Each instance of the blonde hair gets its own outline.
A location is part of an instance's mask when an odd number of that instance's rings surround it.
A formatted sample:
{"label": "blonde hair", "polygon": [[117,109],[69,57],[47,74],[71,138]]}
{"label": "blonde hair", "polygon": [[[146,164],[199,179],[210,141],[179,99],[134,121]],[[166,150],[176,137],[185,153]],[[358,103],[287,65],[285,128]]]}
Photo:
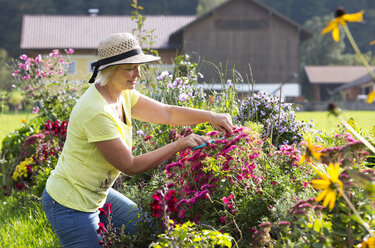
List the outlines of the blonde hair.
{"label": "blonde hair", "polygon": [[108,83],[111,79],[112,76],[120,66],[125,66],[126,68],[130,68],[135,65],[140,65],[138,64],[117,64],[119,65],[115,65],[109,66],[99,71],[98,76],[96,80],[96,82],[99,82],[100,86],[104,86],[108,84]]}

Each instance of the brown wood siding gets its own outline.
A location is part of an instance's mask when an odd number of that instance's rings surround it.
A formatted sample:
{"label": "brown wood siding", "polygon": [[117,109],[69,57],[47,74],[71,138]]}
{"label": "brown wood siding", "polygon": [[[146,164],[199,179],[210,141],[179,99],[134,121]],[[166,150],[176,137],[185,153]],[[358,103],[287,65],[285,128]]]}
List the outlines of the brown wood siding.
{"label": "brown wood siding", "polygon": [[[191,54],[199,56],[200,61],[203,59],[211,62],[216,65],[222,63],[224,67],[227,63],[229,69],[235,67],[240,73],[246,82],[246,74],[249,74],[249,63],[251,66],[254,79],[257,83],[272,83],[285,81],[289,79],[292,73],[298,73],[299,69],[298,52],[300,43],[298,30],[285,21],[272,14],[267,10],[247,0],[235,1],[223,8],[219,9],[200,21],[197,25],[192,25],[185,29],[184,36],[186,43],[183,47],[184,51]],[[218,81],[216,69],[212,65],[204,64],[202,71],[209,83],[211,78],[216,78],[212,81]],[[292,82],[296,82],[295,78]]]}

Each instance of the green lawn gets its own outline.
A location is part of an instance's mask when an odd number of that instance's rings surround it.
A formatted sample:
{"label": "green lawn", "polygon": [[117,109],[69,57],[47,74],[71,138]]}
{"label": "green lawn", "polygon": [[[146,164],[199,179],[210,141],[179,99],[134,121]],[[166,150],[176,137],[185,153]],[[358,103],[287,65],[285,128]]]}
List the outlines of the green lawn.
{"label": "green lawn", "polygon": [[0,148],[1,150],[2,143],[1,141],[5,138],[7,134],[19,128],[23,125],[22,120],[27,120],[27,121],[35,117],[37,115],[30,113],[17,113],[19,114],[11,113],[7,113],[5,114],[0,114]]}
{"label": "green lawn", "polygon": [[41,248],[39,247],[48,248],[56,248],[61,246],[45,215],[40,202],[26,199],[21,200],[11,196],[8,197],[0,196],[0,247],[15,248]]}
{"label": "green lawn", "polygon": [[[327,111],[320,112],[297,112],[296,115],[297,120],[302,121],[308,121],[312,119],[316,129],[320,130],[324,132],[330,132],[337,128],[337,125],[340,123],[336,117],[332,115],[329,115]],[[375,126],[375,111],[343,111],[342,116],[345,120],[347,120],[352,117],[359,127],[368,134],[371,129]]]}

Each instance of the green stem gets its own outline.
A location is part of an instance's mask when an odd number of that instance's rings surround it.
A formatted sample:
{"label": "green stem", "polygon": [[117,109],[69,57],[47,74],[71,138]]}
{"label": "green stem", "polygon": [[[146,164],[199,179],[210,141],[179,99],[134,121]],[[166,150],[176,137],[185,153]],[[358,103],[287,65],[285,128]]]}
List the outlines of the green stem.
{"label": "green stem", "polygon": [[338,186],[339,191],[351,209],[356,216],[358,218],[361,223],[373,238],[374,236],[373,231],[371,230],[369,226],[362,218],[356,209],[353,205],[350,200],[346,195],[344,191],[339,187]]}
{"label": "green stem", "polygon": [[336,115],[340,122],[353,134],[365,145],[375,154],[375,148],[363,137],[352,127],[339,115]]}
{"label": "green stem", "polygon": [[365,59],[353,37],[347,25],[343,25],[344,30],[352,46],[360,60],[366,68],[368,72],[375,81],[375,74],[373,70],[371,68],[366,59]]}

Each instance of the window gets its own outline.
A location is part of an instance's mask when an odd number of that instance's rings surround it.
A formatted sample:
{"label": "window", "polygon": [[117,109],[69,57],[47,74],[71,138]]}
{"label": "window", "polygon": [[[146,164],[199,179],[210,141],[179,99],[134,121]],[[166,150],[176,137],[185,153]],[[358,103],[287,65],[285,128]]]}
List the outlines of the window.
{"label": "window", "polygon": [[71,62],[67,65],[66,66],[67,68],[66,69],[67,73],[71,75],[76,73],[76,62],[74,61],[69,61]]}

